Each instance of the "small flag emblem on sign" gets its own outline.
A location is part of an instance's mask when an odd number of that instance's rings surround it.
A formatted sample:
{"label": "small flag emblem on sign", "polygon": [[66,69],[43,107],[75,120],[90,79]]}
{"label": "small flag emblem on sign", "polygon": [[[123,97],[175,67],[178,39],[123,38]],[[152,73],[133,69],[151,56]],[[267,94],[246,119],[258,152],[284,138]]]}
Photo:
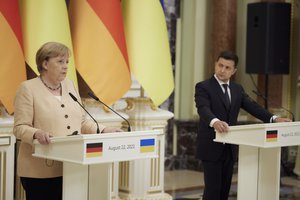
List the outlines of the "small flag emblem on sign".
{"label": "small flag emblem on sign", "polygon": [[278,131],[276,130],[270,130],[266,132],[266,141],[269,142],[276,142],[277,140],[278,135]]}
{"label": "small flag emblem on sign", "polygon": [[103,143],[89,143],[87,144],[86,145],[86,157],[90,158],[93,157],[101,157],[102,155],[102,151]]}
{"label": "small flag emblem on sign", "polygon": [[155,148],[154,149],[155,145],[155,139],[141,139],[140,142],[140,151],[141,153],[154,152]]}

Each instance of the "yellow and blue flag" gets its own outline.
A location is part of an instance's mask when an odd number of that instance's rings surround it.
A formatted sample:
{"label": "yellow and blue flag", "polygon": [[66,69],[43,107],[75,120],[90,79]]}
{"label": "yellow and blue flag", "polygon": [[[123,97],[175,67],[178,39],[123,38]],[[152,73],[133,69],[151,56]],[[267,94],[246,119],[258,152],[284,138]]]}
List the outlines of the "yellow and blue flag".
{"label": "yellow and blue flag", "polygon": [[171,59],[168,36],[167,27],[163,9],[159,0],[122,0],[122,8],[124,20],[125,33],[130,69],[134,76],[152,100],[155,105],[157,106],[163,103],[171,94],[174,88],[174,84]]}
{"label": "yellow and blue flag", "polygon": [[140,142],[140,151],[141,153],[154,152],[155,150],[155,139],[141,139]]}

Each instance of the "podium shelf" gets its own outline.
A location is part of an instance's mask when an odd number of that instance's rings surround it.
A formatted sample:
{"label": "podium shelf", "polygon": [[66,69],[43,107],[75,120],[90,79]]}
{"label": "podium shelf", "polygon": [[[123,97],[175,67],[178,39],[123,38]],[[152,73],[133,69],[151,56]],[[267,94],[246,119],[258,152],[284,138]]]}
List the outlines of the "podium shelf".
{"label": "podium shelf", "polygon": [[163,132],[158,130],[151,130],[147,131],[123,132],[99,134],[85,134],[72,136],[56,137],[51,138],[51,144],[47,145],[41,145],[38,141],[34,141],[35,149],[33,156],[49,159],[75,163],[86,165],[93,164],[106,163],[118,161],[123,161],[146,158],[154,158],[158,157],[158,144],[159,146],[158,136],[163,134]]}
{"label": "podium shelf", "polygon": [[247,125],[229,126],[229,133],[220,133],[216,132],[216,137],[214,140],[215,142],[228,143],[232,144],[252,146],[266,148],[267,148],[298,145],[300,142],[300,122],[286,122],[282,123],[277,123],[255,124]]}

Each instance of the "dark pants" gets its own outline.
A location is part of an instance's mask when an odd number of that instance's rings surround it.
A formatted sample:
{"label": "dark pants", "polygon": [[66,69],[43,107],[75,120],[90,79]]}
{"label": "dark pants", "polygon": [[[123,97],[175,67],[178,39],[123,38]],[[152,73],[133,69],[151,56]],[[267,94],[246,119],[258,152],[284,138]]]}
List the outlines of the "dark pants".
{"label": "dark pants", "polygon": [[228,199],[231,183],[233,171],[234,161],[232,155],[231,150],[229,145],[226,145],[225,149],[222,156],[220,160],[214,161],[203,161],[204,177],[205,187],[204,189],[203,200],[228,200]]}
{"label": "dark pants", "polygon": [[50,178],[40,178],[42,179],[37,178],[33,178],[21,177],[21,182],[24,189],[26,193],[26,200],[62,200],[62,177]]}

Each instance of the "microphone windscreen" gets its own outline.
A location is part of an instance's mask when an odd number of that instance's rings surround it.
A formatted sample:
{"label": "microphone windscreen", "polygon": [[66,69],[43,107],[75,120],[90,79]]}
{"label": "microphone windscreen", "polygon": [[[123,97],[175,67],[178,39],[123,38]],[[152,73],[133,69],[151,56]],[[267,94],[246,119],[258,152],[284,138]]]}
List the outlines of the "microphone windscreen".
{"label": "microphone windscreen", "polygon": [[77,101],[77,99],[70,91],[69,94],[74,101]]}

